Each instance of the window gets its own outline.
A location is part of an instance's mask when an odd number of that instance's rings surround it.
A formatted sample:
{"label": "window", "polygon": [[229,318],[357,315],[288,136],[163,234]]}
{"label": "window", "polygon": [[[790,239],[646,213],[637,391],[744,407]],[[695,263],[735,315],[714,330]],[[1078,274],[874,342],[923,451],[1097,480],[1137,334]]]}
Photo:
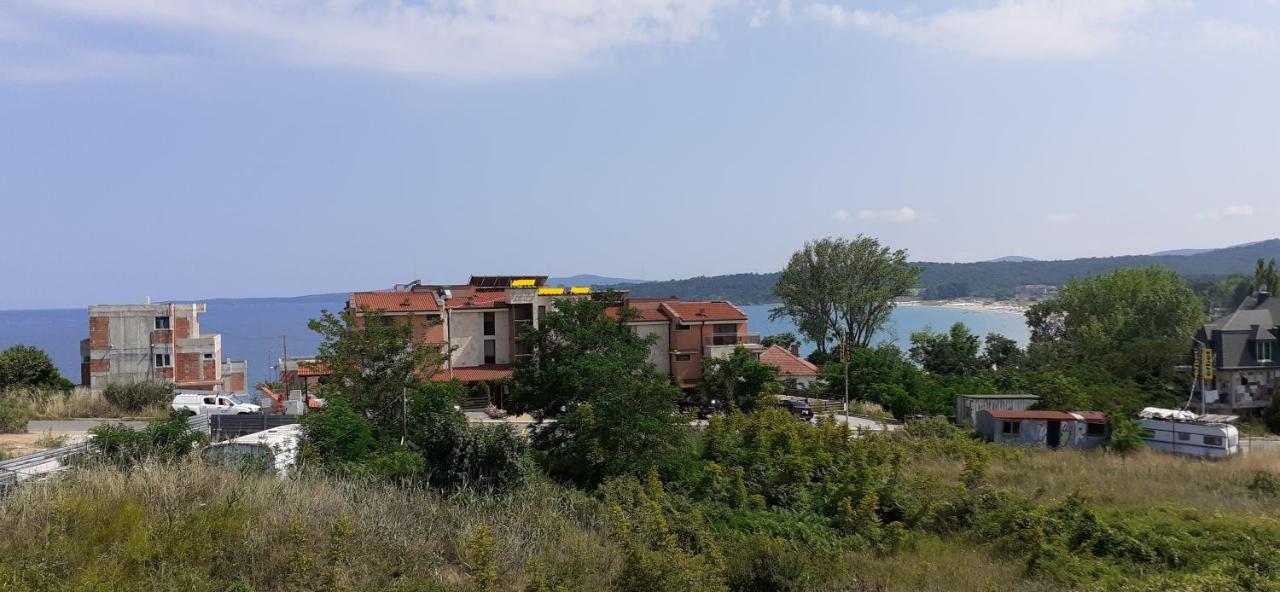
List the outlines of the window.
{"label": "window", "polygon": [[687,362],[691,361],[691,354],[675,354],[675,361],[680,362]]}
{"label": "window", "polygon": [[1273,343],[1270,341],[1255,341],[1255,351],[1256,359],[1261,362],[1264,362],[1272,360],[1272,350]]}
{"label": "window", "polygon": [[680,331],[685,331],[689,330],[690,326],[686,324],[682,323],[677,323],[675,330]]}
{"label": "window", "polygon": [[1222,447],[1224,444],[1224,440],[1222,436],[1216,436],[1206,435],[1202,437],[1205,445],[1217,447]]}
{"label": "window", "polygon": [[539,305],[537,308],[537,317],[540,319],[546,316],[547,312],[547,309],[545,305]]}
{"label": "window", "polygon": [[213,358],[213,354],[211,353],[204,353],[203,355],[203,359],[208,360],[214,359]]}
{"label": "window", "polygon": [[1002,434],[1013,435],[1020,435],[1021,422],[1017,421],[1003,421],[1001,430]]}
{"label": "window", "polygon": [[483,335],[488,336],[496,335],[496,313],[492,312],[485,312],[483,315]]}
{"label": "window", "polygon": [[427,322],[435,322],[441,320],[441,315],[438,313],[427,313],[425,316]]}
{"label": "window", "polygon": [[496,363],[496,340],[484,340],[484,364],[492,364]]}
{"label": "window", "polygon": [[166,316],[157,316],[154,320],[154,328],[158,330],[163,330],[170,329],[170,318]]}
{"label": "window", "polygon": [[155,354],[155,367],[171,367],[171,358],[170,354]]}
{"label": "window", "polygon": [[1086,436],[1101,436],[1105,435],[1105,424],[1097,422],[1088,422],[1086,425]]}
{"label": "window", "polygon": [[206,397],[202,399],[203,403],[203,404],[210,405],[215,405],[217,400],[213,397]]}
{"label": "window", "polygon": [[1178,436],[1178,440],[1181,441],[1190,441],[1190,435],[1191,434],[1183,432],[1185,433],[1179,433]]}

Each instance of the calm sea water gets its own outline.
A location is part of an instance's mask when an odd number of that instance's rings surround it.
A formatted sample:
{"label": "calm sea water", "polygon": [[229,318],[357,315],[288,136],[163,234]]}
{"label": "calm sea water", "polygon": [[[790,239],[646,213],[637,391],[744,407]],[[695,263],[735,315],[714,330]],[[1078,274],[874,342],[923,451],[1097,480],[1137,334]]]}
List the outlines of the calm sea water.
{"label": "calm sea water", "polygon": [[[251,384],[271,378],[275,373],[270,369],[284,349],[286,337],[289,355],[312,355],[321,341],[307,327],[308,320],[319,316],[321,310],[340,310],[345,304],[345,293],[288,299],[233,299],[208,301],[207,312],[200,317],[202,333],[221,333],[224,356],[248,360]],[[79,341],[87,336],[87,312],[83,309],[48,310],[0,311],[0,350],[19,343],[35,346],[48,352],[66,377],[79,382]],[[1029,335],[1023,315],[1016,313],[947,307],[914,306],[897,308],[877,340],[896,343],[906,349],[911,333],[926,327],[942,332],[956,322],[963,322],[975,333],[982,335],[991,332],[1000,333],[1025,345]],[[748,316],[752,332],[764,335],[796,331],[787,320],[769,321],[769,305],[741,306]],[[805,343],[801,352],[806,355],[813,347]]]}

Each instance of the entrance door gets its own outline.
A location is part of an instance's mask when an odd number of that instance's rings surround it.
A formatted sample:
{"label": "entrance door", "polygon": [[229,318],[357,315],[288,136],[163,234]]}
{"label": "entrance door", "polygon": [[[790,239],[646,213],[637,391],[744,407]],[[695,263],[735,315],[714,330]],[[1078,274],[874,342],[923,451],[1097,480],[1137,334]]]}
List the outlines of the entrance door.
{"label": "entrance door", "polygon": [[1060,446],[1061,428],[1061,420],[1048,420],[1047,425],[1046,444],[1051,448],[1056,448]]}

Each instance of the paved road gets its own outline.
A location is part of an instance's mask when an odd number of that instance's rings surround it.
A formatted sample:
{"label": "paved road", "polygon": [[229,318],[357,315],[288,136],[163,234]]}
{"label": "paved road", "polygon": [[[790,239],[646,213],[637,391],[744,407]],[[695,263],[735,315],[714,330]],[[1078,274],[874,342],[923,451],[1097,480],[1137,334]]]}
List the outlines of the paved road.
{"label": "paved road", "polygon": [[840,414],[834,414],[835,421],[843,421],[847,423],[851,429],[858,430],[887,431],[892,431],[902,429],[902,425],[895,422],[884,422],[860,416],[847,416]]}
{"label": "paved road", "polygon": [[123,421],[112,419],[72,419],[70,420],[34,420],[29,422],[27,427],[28,433],[40,433],[51,432],[55,434],[79,434],[86,433],[92,428],[104,423],[122,423],[134,429],[143,429],[148,423],[144,421]]}

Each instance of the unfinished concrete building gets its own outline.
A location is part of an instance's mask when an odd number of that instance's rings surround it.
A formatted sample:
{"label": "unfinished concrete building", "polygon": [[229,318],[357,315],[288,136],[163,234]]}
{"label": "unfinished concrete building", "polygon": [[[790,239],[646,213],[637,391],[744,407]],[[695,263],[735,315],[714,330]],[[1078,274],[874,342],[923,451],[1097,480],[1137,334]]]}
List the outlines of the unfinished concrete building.
{"label": "unfinished concrete building", "polygon": [[82,384],[95,388],[104,388],[110,384],[149,381],[168,381],[183,389],[235,393],[246,392],[247,362],[222,359],[221,336],[217,334],[202,335],[200,331],[199,314],[205,311],[205,304],[169,304],[112,305],[94,305],[89,307],[89,338],[81,341],[82,371]]}

